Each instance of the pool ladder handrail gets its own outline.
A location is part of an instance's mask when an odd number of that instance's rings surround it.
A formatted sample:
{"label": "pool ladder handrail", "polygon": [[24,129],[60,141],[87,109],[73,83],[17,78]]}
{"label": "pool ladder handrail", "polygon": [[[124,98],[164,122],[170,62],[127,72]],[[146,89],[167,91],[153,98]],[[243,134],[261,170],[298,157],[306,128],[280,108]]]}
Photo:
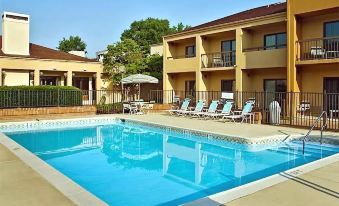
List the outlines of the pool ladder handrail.
{"label": "pool ladder handrail", "polygon": [[307,134],[306,134],[302,140],[303,142],[302,152],[304,156],[305,148],[305,143],[307,139],[311,133],[317,125],[321,119],[322,117],[323,119],[323,124],[320,129],[321,135],[320,140],[320,144],[322,144],[323,135],[323,131],[327,128],[327,124],[328,116],[326,111],[322,111],[322,112],[318,117],[311,127]]}

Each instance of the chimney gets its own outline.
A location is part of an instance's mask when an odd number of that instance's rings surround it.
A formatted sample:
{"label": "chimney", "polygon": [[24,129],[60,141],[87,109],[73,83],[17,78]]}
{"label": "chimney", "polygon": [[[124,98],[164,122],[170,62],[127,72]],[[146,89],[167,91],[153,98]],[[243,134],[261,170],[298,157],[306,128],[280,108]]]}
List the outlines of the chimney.
{"label": "chimney", "polygon": [[4,12],[2,16],[2,50],[5,54],[14,55],[23,55],[27,56],[30,54],[29,51],[29,15],[20,14],[16,13],[8,12]]}

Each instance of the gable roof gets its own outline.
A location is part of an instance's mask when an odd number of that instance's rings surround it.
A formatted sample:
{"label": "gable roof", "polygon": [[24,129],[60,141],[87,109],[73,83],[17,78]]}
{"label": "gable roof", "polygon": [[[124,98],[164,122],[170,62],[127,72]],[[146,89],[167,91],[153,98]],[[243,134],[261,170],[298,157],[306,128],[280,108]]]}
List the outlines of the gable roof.
{"label": "gable roof", "polygon": [[19,57],[35,58],[40,59],[46,59],[65,60],[75,61],[92,62],[96,62],[98,61],[94,59],[90,59],[71,54],[53,49],[42,46],[36,44],[30,43],[29,48],[30,52],[30,56],[14,55],[10,55],[6,54],[1,50],[2,46],[2,36],[0,36],[0,56]]}
{"label": "gable roof", "polygon": [[205,28],[218,25],[240,21],[259,17],[285,12],[287,11],[287,3],[285,2],[281,2],[283,3],[278,3],[259,7],[248,10],[231,15],[212,21],[196,26],[192,27],[181,32],[175,33],[178,34],[184,32],[196,30]]}

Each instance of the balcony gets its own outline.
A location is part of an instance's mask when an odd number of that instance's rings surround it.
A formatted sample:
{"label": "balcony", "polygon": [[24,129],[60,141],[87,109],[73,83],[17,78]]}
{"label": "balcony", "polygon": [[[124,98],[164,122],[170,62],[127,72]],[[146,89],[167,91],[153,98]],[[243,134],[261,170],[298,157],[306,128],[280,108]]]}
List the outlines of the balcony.
{"label": "balcony", "polygon": [[165,64],[166,72],[171,73],[192,72],[195,72],[197,69],[199,65],[198,63],[198,59],[196,56],[192,56],[182,55],[180,56],[167,57],[164,63]]}
{"label": "balcony", "polygon": [[319,38],[315,39],[301,40],[296,42],[297,54],[297,63],[301,64],[316,63],[339,62],[339,37],[330,37],[328,38]]}
{"label": "balcony", "polygon": [[259,47],[244,49],[243,52],[245,53],[246,63],[246,68],[250,69],[271,68],[280,68],[287,67],[287,54],[286,45],[276,45],[278,46],[268,47]]}
{"label": "balcony", "polygon": [[217,68],[223,70],[228,68],[226,67],[232,67],[233,70],[234,66],[235,64],[236,66],[236,53],[235,51],[231,51],[229,52],[218,52],[214,53],[202,54],[201,58],[202,64],[202,69],[211,70]]}

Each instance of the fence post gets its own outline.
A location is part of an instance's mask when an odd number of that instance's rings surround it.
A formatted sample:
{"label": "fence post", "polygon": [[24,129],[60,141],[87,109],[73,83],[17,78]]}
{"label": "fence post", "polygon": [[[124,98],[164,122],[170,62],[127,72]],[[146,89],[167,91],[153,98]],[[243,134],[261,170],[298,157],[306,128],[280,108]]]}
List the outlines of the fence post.
{"label": "fence post", "polygon": [[59,100],[60,102],[60,91],[58,90],[60,90],[58,87],[57,92],[57,106],[58,108],[60,104]]}
{"label": "fence post", "polygon": [[291,90],[289,97],[290,95],[290,105],[289,103],[290,111],[290,125],[292,125],[292,121],[293,115],[292,116],[293,108],[292,109],[293,105],[292,107],[293,99],[293,94]]}

